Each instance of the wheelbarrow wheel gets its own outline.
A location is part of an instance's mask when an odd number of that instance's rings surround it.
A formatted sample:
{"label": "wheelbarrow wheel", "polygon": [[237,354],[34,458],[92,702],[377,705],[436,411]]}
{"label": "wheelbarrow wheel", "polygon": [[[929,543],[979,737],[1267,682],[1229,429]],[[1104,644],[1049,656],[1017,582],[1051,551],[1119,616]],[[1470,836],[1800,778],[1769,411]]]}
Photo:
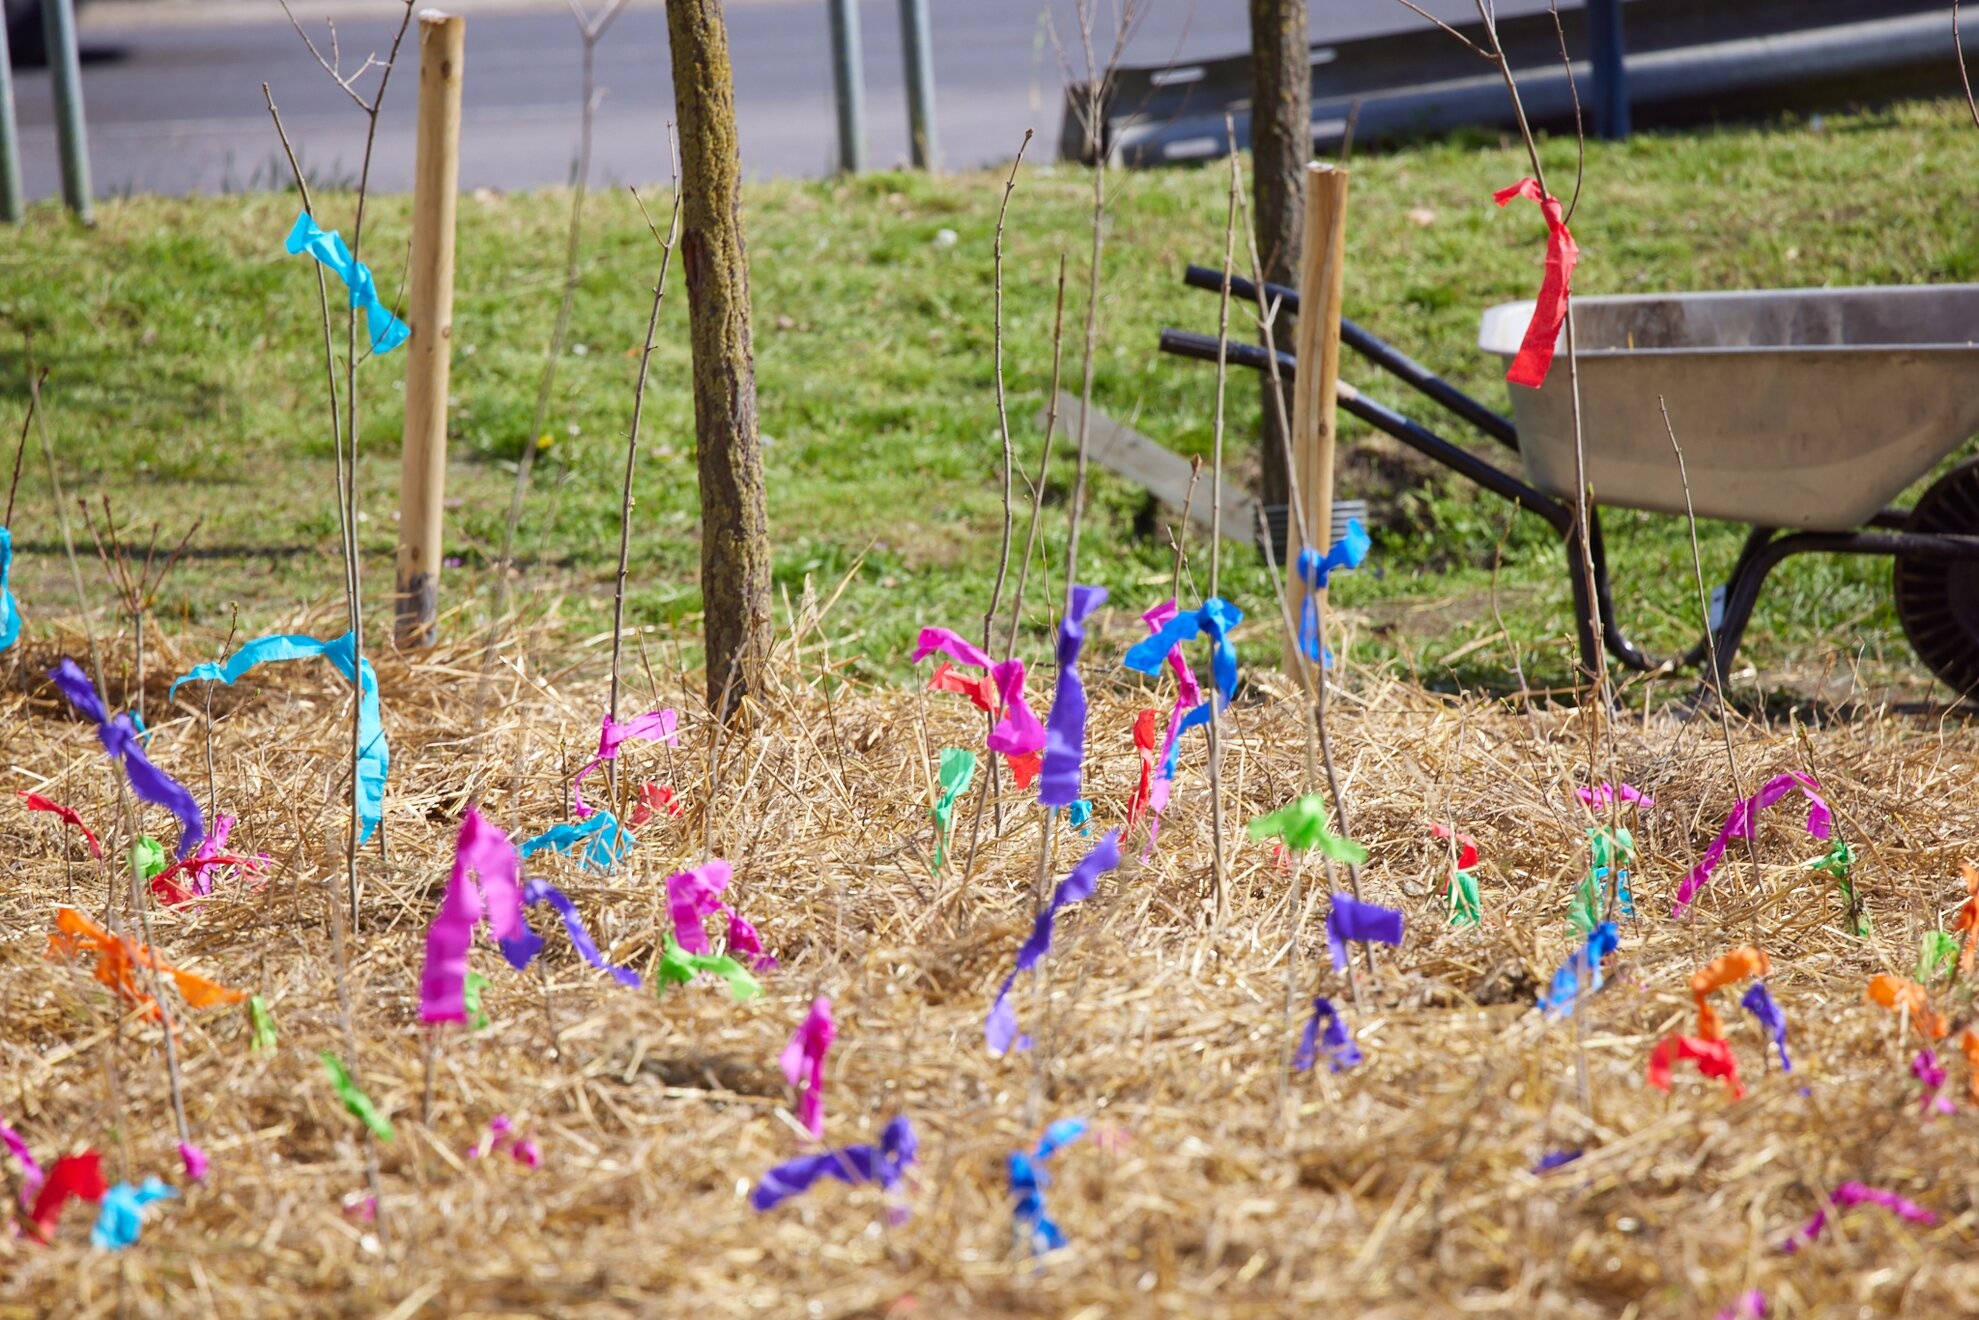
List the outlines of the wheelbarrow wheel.
{"label": "wheelbarrow wheel", "polygon": [[[1900,556],[1895,557],[1893,576],[1895,608],[1914,653],[1942,680],[1962,696],[1979,697],[1979,562]],[[1906,532],[1979,535],[1979,458],[1961,464],[1932,485],[1914,507],[1905,528]]]}

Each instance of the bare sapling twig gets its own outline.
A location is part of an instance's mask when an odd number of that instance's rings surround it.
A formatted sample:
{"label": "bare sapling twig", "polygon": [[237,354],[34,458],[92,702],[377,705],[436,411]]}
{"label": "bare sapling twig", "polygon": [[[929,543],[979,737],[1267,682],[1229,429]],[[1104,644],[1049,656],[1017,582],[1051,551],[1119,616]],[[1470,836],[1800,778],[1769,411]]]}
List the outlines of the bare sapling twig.
{"label": "bare sapling twig", "polygon": [[[208,788],[208,817],[217,817],[217,793],[213,739],[212,695],[214,683],[205,683],[204,746]],[[239,610],[238,601],[230,604],[230,629],[220,657],[222,667],[231,654],[238,632]]]}
{"label": "bare sapling twig", "polygon": [[1004,660],[1012,659],[1022,621],[1022,605],[1032,560],[1039,550],[1042,505],[1049,469],[1051,450],[1059,418],[1058,403],[1061,379],[1067,259],[1061,252],[1058,267],[1052,341],[1052,366],[1044,434],[1036,480],[1030,482],[1032,501],[1024,556],[1018,566],[1004,651]]}
{"label": "bare sapling twig", "polygon": [[[1229,185],[1219,305],[1214,411],[1212,433],[1209,596],[1219,597],[1223,491],[1223,449],[1229,338],[1229,317],[1235,237],[1240,191],[1239,156],[1234,150],[1229,153]],[[1211,716],[1206,728],[1212,825],[1212,876],[1214,920],[1220,925],[1229,918],[1229,907],[1222,779],[1221,709],[1217,704],[1219,693],[1210,692]],[[1234,127],[1226,116],[1226,132],[1234,141]]]}
{"label": "bare sapling twig", "polygon": [[[158,567],[155,556],[159,527],[153,522],[150,545],[141,564],[133,569],[134,557],[118,535],[110,497],[106,494],[100,496],[105,520],[105,533],[98,534],[86,500],[78,499],[78,506],[109,580],[132,623],[135,636],[133,694],[131,703],[141,726],[145,719],[145,625],[158,593],[203,520],[196,518],[163,564]],[[107,549],[103,541],[106,534],[110,542]]]}
{"label": "bare sapling twig", "polygon": [[[1725,708],[1719,659],[1704,580],[1686,464],[1663,397],[1659,394],[1659,408],[1677,463],[1686,501],[1686,517],[1699,609],[1705,635],[1707,674],[1706,684],[1717,700],[1727,764],[1734,792],[1738,800],[1744,801],[1746,794],[1735,751],[1729,719],[1724,717]],[[1752,869],[1750,896],[1756,898],[1761,879],[1760,866],[1752,830],[1744,831],[1747,855]],[[1752,943],[1759,943],[1758,906],[1755,902],[1750,911]]]}
{"label": "bare sapling twig", "polygon": [[[46,409],[42,405],[41,393],[48,371],[35,371],[32,331],[23,337],[30,393],[29,418],[35,423],[82,625],[88,645],[92,674],[98,693],[107,692],[73,535],[53,448]],[[132,846],[138,836],[138,819],[131,806],[129,789],[113,762],[106,767],[115,787],[123,832],[123,855],[128,859],[132,912],[145,945],[155,947],[150,930],[143,880]],[[170,1099],[182,1144],[192,1141],[185,1112],[174,1025],[168,1013],[163,1022],[166,1067]],[[160,975],[150,963],[137,959],[145,976],[147,993],[161,1006],[164,1002]],[[114,900],[106,893],[105,920],[112,932],[121,928]]]}
{"label": "bare sapling twig", "polygon": [[[16,497],[22,472],[26,441],[35,416],[34,397],[31,396],[29,409],[24,416],[18,440],[4,517],[0,517],[0,528],[11,528]],[[41,373],[41,379],[37,384],[45,383],[48,369],[44,367]]]}
{"label": "bare sapling twig", "polygon": [[[364,749],[360,734],[361,680],[364,663],[361,557],[358,526],[357,445],[360,427],[357,371],[369,352],[359,354],[359,308],[351,307],[345,325],[342,431],[338,438],[348,626],[353,645],[353,691],[350,712],[349,817],[346,844],[346,886],[353,934],[361,927],[360,894],[357,858],[361,828],[359,767]],[[406,0],[387,56],[382,62],[369,54],[357,72],[344,76],[337,51],[326,61],[283,2],[285,13],[328,74],[351,97],[366,117],[366,131],[355,196],[355,211],[348,246],[353,263],[361,262],[370,170],[373,163],[380,112],[398,54],[413,17],[413,0]],[[360,76],[375,65],[380,70],[377,88],[368,101],[354,89]],[[319,269],[319,290],[323,292],[326,327],[328,320],[327,292]],[[284,145],[294,169],[295,157],[283,132]],[[296,169],[298,188],[302,190],[300,169]],[[381,850],[385,844],[381,825],[379,836]]]}
{"label": "bare sapling twig", "polygon": [[[635,190],[632,194],[662,251],[636,383],[632,415],[628,436],[621,506],[619,557],[615,582],[609,702],[610,719],[618,719],[621,682],[624,598],[629,565],[630,527],[634,501],[633,484],[649,367],[664,299],[671,258],[678,239],[681,204],[677,153],[673,145],[673,129],[668,125],[669,159],[672,166],[673,194],[668,232],[662,237]],[[607,763],[616,789],[616,761]]]}
{"label": "bare sapling twig", "polygon": [[986,652],[992,644],[991,634],[1009,567],[1013,530],[1013,452],[1006,400],[1003,366],[1003,237],[1008,208],[1025,151],[1034,135],[1034,129],[1027,128],[1005,183],[993,239],[993,378],[1002,454],[1001,468],[1003,519],[998,569],[983,623],[983,644]]}
{"label": "bare sapling twig", "polygon": [[1975,97],[1963,50],[1960,28],[1960,0],[1953,0],[1952,11],[1952,20],[1954,47],[1963,92],[1975,127],[1979,127],[1979,102]]}
{"label": "bare sapling twig", "polygon": [[529,432],[525,437],[506,516],[496,576],[496,603],[491,622],[488,650],[491,655],[499,627],[509,608],[514,546],[533,465],[544,432],[559,367],[565,348],[581,273],[579,255],[591,163],[595,112],[602,98],[595,85],[595,55],[598,42],[625,7],[629,0],[610,0],[594,19],[574,0],[566,0],[578,25],[582,45],[579,149],[573,168],[572,200],[566,234],[563,287],[558,312],[546,350]]}

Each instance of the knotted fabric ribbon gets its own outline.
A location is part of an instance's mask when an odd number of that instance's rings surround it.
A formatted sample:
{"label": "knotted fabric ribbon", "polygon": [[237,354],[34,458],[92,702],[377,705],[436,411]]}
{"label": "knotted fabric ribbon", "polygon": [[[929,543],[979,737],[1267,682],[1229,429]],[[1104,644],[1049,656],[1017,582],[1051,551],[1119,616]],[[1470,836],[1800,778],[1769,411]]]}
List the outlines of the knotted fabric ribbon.
{"label": "knotted fabric ribbon", "polygon": [[1538,203],[1549,230],[1542,281],[1533,313],[1522,342],[1505,378],[1511,383],[1538,389],[1544,382],[1554,356],[1557,339],[1568,312],[1571,275],[1578,261],[1579,250],[1566,224],[1561,202],[1543,191],[1536,180],[1526,177],[1513,186],[1494,192],[1495,203],[1502,208],[1520,196]]}
{"label": "knotted fabric ribbon", "polygon": [[302,635],[270,635],[248,642],[224,662],[200,664],[174,681],[168,694],[168,702],[182,684],[191,681],[216,681],[231,685],[258,664],[317,658],[325,659],[358,688],[358,755],[357,774],[360,844],[369,840],[382,817],[383,794],[389,770],[389,752],[382,727],[378,681],[368,658],[357,664],[354,637],[348,632],[334,639],[321,640]]}
{"label": "knotted fabric ribbon", "polygon": [[349,307],[365,311],[373,354],[385,354],[405,341],[410,335],[409,327],[392,313],[378,293],[372,272],[364,263],[356,261],[337,231],[324,231],[306,211],[300,213],[286,240],[286,250],[291,254],[307,254],[339,276],[349,287]]}

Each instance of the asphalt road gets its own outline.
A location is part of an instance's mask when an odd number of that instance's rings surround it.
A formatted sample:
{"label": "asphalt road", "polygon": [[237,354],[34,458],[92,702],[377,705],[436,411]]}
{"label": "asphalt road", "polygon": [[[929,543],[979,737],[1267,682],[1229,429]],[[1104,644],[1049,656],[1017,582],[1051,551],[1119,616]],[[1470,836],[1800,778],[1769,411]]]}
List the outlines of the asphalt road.
{"label": "asphalt road", "polygon": [[[96,195],[209,193],[267,187],[288,177],[260,90],[269,83],[305,168],[314,180],[353,181],[363,154],[364,117],[316,63],[274,2],[214,0],[104,3],[83,10],[84,85]],[[461,175],[463,188],[520,189],[570,179],[579,123],[581,42],[572,16],[557,0],[457,0],[451,8],[468,16]],[[1073,0],[931,0],[940,162],[956,169],[1008,159],[1027,126],[1039,130],[1038,156],[1056,150],[1066,78],[1059,49],[1082,76]],[[834,165],[835,135],[825,0],[730,0],[727,4],[744,169],[749,176],[820,175]],[[598,45],[594,184],[665,179],[664,126],[673,115],[662,9],[636,0]],[[1245,0],[1149,0],[1123,62],[1158,64],[1241,52],[1249,44]],[[896,0],[860,0],[869,165],[903,164],[908,148]],[[59,173],[48,73],[22,69],[16,80],[27,191],[35,199],[59,193]],[[372,175],[374,188],[401,190],[410,187],[416,82],[406,58],[385,99]],[[335,16],[346,70],[388,47],[393,26],[376,0],[315,0],[304,23],[325,47],[324,15]],[[1313,39],[1323,41],[1421,25],[1397,0],[1314,0]],[[1475,13],[1471,0],[1425,0],[1425,9],[1452,17]],[[1500,0],[1501,14],[1543,7],[1544,0]],[[375,91],[376,69],[359,86]],[[1105,16],[1117,0],[1095,0]]]}

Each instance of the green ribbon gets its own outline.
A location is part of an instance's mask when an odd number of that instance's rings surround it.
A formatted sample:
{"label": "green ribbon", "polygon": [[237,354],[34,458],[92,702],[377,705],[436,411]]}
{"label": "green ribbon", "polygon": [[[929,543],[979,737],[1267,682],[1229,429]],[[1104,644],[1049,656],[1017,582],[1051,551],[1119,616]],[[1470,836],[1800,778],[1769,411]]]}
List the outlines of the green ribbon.
{"label": "green ribbon", "polygon": [[463,990],[463,1002],[470,1030],[478,1031],[488,1027],[490,1020],[482,1005],[482,990],[489,985],[487,978],[470,970],[466,974]]}
{"label": "green ribbon", "polygon": [[1635,849],[1631,833],[1625,828],[1598,826],[1589,830],[1590,867],[1577,887],[1568,914],[1569,921],[1582,936],[1588,936],[1605,920],[1606,892],[1603,875],[1618,874],[1620,887],[1617,899],[1625,913],[1632,915],[1632,904],[1626,882],[1626,874],[1633,865]]}
{"label": "green ribbon", "polygon": [[276,1025],[268,1004],[261,994],[253,994],[248,1001],[251,1028],[250,1039],[250,1048],[257,1051],[274,1049],[277,1040]]}
{"label": "green ribbon", "polygon": [[940,753],[939,781],[943,791],[933,810],[936,826],[936,842],[932,870],[938,872],[942,866],[955,807],[962,794],[970,787],[978,762],[974,752],[958,748],[943,748]]}
{"label": "green ribbon", "polygon": [[132,845],[130,852],[131,862],[141,881],[147,883],[154,877],[166,869],[168,862],[166,850],[160,842],[148,836],[140,836]]}
{"label": "green ribbon", "polygon": [[679,946],[670,932],[664,938],[662,958],[658,971],[659,990],[663,993],[667,984],[689,984],[698,972],[707,972],[722,977],[728,982],[734,998],[739,1003],[761,997],[762,986],[739,961],[727,955],[703,955],[689,954]]}
{"label": "green ribbon", "polygon": [[1922,984],[1927,984],[1936,977],[1944,974],[1957,959],[1961,946],[1959,940],[1950,933],[1940,930],[1930,930],[1925,933],[1921,942],[1915,980]]}
{"label": "green ribbon", "polygon": [[1480,924],[1482,918],[1481,901],[1476,876],[1467,871],[1455,871],[1452,876],[1449,892],[1450,917],[1449,924],[1453,926],[1464,926]]}
{"label": "green ribbon", "polygon": [[1859,854],[1844,841],[1837,838],[1826,854],[1805,864],[1808,869],[1829,875],[1835,879],[1838,892],[1842,898],[1854,933],[1858,938],[1868,938],[1871,933],[1870,923],[1849,873]]}
{"label": "green ribbon", "polygon": [[1326,806],[1319,794],[1307,794],[1296,799],[1278,810],[1249,822],[1248,833],[1255,842],[1274,837],[1281,838],[1288,848],[1300,852],[1317,851],[1334,861],[1354,865],[1365,864],[1369,858],[1368,850],[1358,843],[1332,833],[1328,827]]}
{"label": "green ribbon", "polygon": [[331,1051],[323,1051],[319,1057],[329,1076],[333,1087],[347,1111],[362,1122],[379,1141],[391,1142],[395,1135],[392,1125],[365,1093],[356,1086],[342,1060]]}

